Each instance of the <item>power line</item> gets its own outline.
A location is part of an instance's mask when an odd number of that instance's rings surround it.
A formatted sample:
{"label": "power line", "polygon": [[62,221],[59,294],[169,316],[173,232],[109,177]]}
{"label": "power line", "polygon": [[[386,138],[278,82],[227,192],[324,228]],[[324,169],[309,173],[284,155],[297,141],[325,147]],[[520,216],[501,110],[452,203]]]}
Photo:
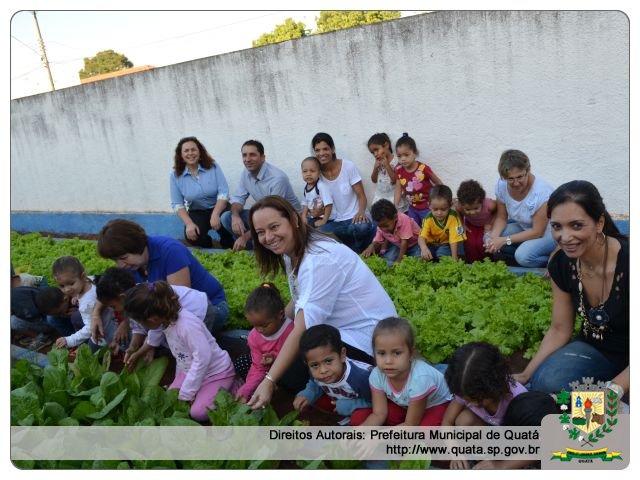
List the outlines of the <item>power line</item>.
{"label": "power line", "polygon": [[16,77],[11,77],[11,80],[16,80],[21,78],[32,73],[41,68],[40,64],[39,66],[31,70]]}
{"label": "power line", "polygon": [[13,35],[11,35],[11,37],[29,49],[35,53],[40,57],[40,52],[39,52],[32,47],[27,44],[19,39]]}
{"label": "power line", "polygon": [[255,20],[266,17],[275,15],[280,12],[270,13],[268,14],[241,20],[223,25],[216,26],[211,28],[201,30],[180,35],[157,40],[143,44],[131,46],[126,48],[139,48],[144,47],[155,44],[177,39],[199,34],[206,32],[220,29],[246,22]]}

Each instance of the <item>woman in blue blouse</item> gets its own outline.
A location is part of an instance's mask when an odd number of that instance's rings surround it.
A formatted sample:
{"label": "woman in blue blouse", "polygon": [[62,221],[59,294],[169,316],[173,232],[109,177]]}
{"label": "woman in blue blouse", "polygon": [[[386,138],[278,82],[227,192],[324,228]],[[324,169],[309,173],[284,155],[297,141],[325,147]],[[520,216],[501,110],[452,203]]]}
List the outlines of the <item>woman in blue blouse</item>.
{"label": "woman in blue blouse", "polygon": [[170,175],[170,188],[172,208],[185,225],[185,240],[193,245],[208,248],[212,248],[212,240],[208,233],[212,229],[218,233],[223,248],[230,248],[233,244],[233,238],[221,227],[220,214],[228,208],[229,189],[221,168],[210,155],[202,143],[195,137],[186,137],[181,139],[175,149],[174,168]]}

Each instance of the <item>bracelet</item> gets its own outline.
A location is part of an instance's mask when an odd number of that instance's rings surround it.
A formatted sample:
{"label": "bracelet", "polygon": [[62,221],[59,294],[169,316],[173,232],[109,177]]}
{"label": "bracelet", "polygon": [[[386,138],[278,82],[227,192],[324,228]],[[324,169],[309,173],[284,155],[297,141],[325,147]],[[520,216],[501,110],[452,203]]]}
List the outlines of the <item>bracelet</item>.
{"label": "bracelet", "polygon": [[611,390],[615,393],[616,393],[618,401],[619,400],[621,400],[624,395],[624,391],[623,387],[611,381],[608,381],[605,386],[607,388]]}
{"label": "bracelet", "polygon": [[275,380],[271,376],[269,373],[266,373],[264,379],[265,379],[269,381],[273,384],[275,388],[277,388],[277,384]]}

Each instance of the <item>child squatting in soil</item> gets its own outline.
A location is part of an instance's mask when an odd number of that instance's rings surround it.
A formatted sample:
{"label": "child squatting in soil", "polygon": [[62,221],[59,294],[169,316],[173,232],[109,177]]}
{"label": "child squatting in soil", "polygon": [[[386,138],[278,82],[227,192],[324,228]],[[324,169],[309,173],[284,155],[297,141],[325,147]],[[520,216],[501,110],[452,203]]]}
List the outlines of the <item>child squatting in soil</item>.
{"label": "child squatting in soil", "polygon": [[126,315],[134,318],[148,330],[160,329],[176,361],[176,375],[169,388],[179,389],[178,398],[191,403],[190,416],[200,422],[208,420],[207,410],[215,408],[213,401],[219,389],[223,388],[234,394],[238,386],[233,365],[228,353],[220,348],[203,322],[187,309],[181,308],[178,296],[167,282],[159,281],[139,284],[128,291],[124,299],[124,310]]}
{"label": "child squatting in soil", "polygon": [[334,412],[347,417],[351,416],[353,412],[371,406],[371,392],[369,386],[369,365],[347,358],[346,349],[342,342],[339,331],[335,327],[325,324],[309,327],[303,334],[300,341],[300,352],[310,372],[311,377],[305,389],[299,392],[293,402],[293,407],[301,411],[311,405],[315,405],[324,410]]}

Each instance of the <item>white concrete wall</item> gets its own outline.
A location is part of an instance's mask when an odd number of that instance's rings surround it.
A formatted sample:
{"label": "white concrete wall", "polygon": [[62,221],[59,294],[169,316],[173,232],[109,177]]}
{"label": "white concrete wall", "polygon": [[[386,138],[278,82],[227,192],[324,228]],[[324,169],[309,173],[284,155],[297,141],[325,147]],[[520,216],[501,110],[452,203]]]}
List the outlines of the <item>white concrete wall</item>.
{"label": "white concrete wall", "polygon": [[599,187],[611,212],[629,214],[629,22],[621,12],[463,12],[433,13],[236,52],[11,101],[11,198],[13,211],[155,212],[170,211],[168,181],[175,145],[182,136],[197,135],[221,165],[233,189],[242,167],[239,146],[250,137],[264,142],[268,160],[287,171],[297,191],[302,189],[298,162],[310,153],[310,138],[320,130],[332,134],[340,157],[356,161],[368,192],[374,191],[369,179],[372,162],[365,143],[374,132],[386,131],[394,140],[406,130],[417,140],[421,156],[454,191],[462,179],[477,178],[491,195],[497,178],[497,161],[504,148],[519,148],[531,156],[533,172],[556,185],[575,178],[591,180]]}

